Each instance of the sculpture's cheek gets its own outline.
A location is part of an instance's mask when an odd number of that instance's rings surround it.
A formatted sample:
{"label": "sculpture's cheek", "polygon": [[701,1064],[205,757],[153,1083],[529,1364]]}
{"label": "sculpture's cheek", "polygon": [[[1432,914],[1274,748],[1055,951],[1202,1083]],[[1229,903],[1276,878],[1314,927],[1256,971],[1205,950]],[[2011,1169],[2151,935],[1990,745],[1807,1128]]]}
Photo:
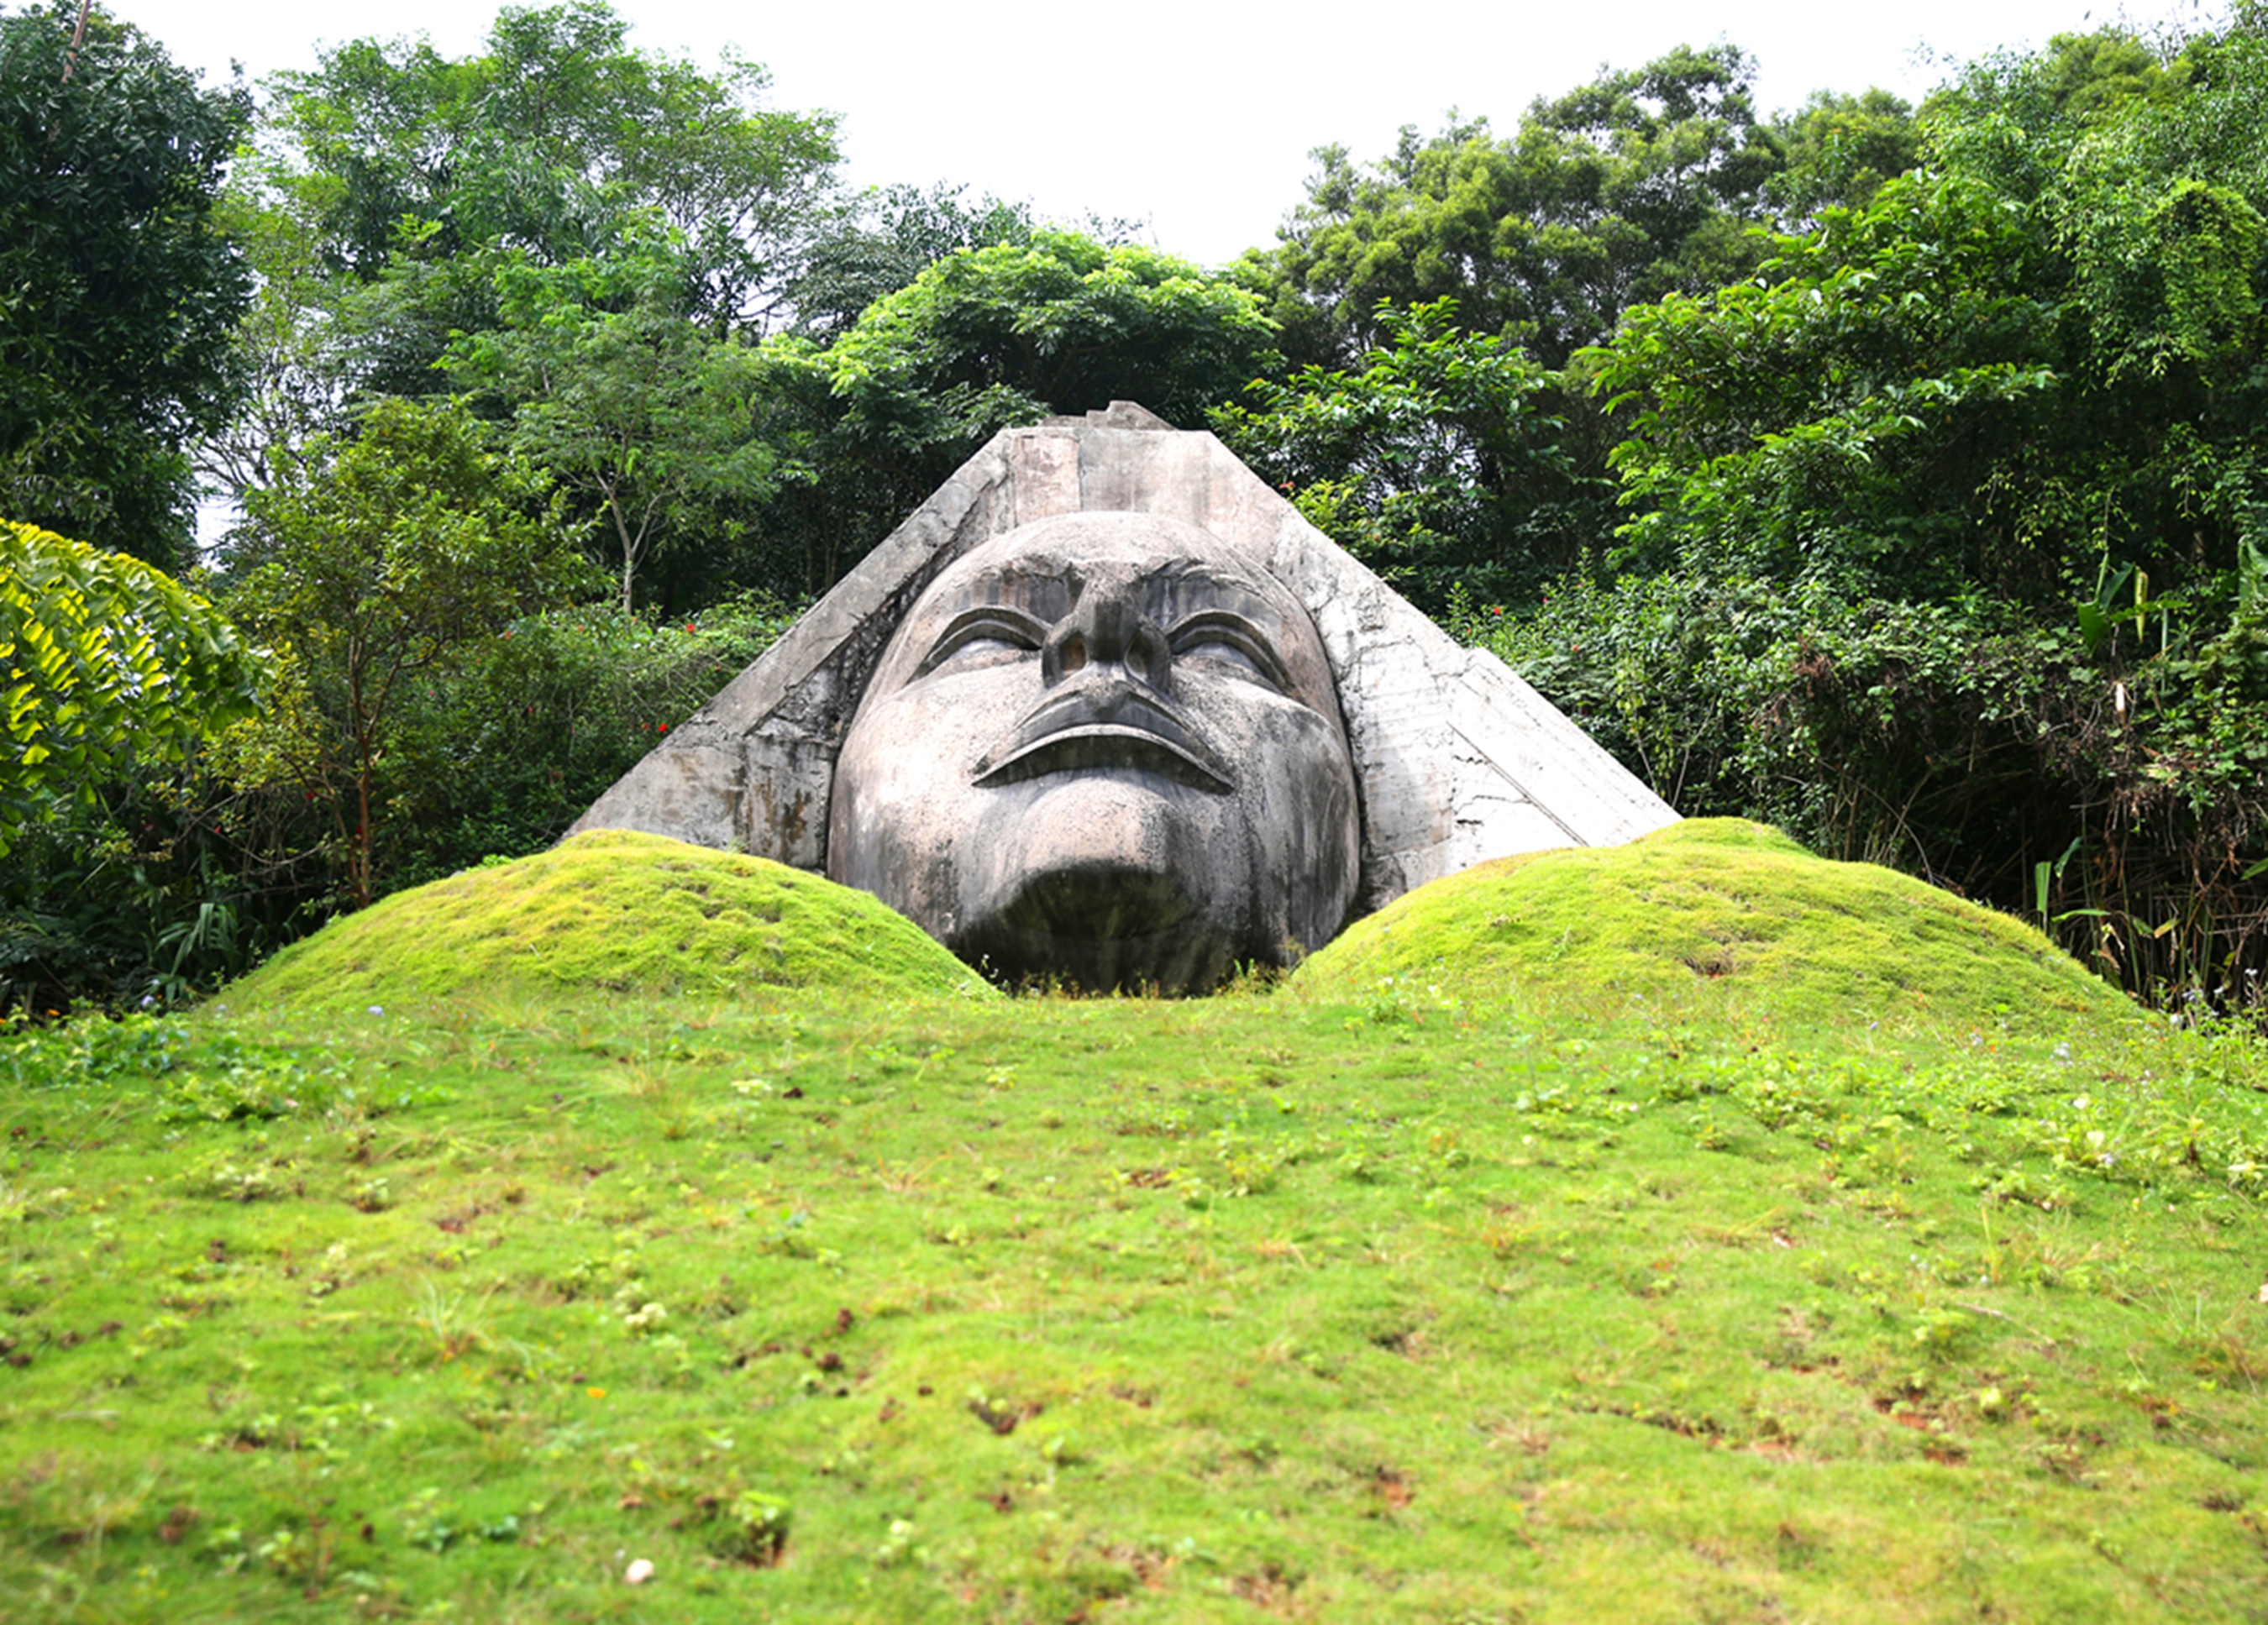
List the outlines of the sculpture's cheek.
{"label": "sculpture's cheek", "polygon": [[1359,882],[1360,854],[1358,804],[1351,761],[1336,728],[1305,707],[1264,714],[1245,745],[1245,760],[1255,765],[1244,784],[1240,821],[1251,854],[1248,864],[1259,915],[1249,927],[1256,944],[1244,957],[1278,957],[1288,944],[1309,952],[1330,941],[1343,925]]}
{"label": "sculpture's cheek", "polygon": [[958,911],[957,849],[960,836],[978,812],[982,796],[968,782],[998,716],[1018,703],[1016,690],[1038,688],[1008,672],[918,684],[901,691],[860,716],[838,759],[829,823],[828,871],[830,878],[873,893],[934,934],[944,938]]}

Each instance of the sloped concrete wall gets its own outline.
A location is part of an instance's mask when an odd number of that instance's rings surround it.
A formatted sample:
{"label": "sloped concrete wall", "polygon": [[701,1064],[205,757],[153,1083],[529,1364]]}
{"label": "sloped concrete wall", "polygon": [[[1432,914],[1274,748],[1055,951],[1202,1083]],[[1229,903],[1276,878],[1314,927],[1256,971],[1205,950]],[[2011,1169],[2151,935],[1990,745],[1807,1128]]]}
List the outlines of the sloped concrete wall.
{"label": "sloped concrete wall", "polygon": [[1364,846],[1359,908],[1366,912],[1425,882],[1498,856],[1559,846],[1617,844],[1675,820],[1675,812],[1491,653],[1464,649],[1302,517],[1208,433],[1175,431],[1138,407],[1116,402],[1109,412],[1000,433],[757,661],[595,802],[572,828],[625,827],[761,854],[805,869],[822,870],[835,756],[870,675],[902,616],[941,569],[993,534],[1039,518],[1085,510],[1156,512],[1198,525],[1271,570],[1313,615],[1332,663],[1363,793]]}

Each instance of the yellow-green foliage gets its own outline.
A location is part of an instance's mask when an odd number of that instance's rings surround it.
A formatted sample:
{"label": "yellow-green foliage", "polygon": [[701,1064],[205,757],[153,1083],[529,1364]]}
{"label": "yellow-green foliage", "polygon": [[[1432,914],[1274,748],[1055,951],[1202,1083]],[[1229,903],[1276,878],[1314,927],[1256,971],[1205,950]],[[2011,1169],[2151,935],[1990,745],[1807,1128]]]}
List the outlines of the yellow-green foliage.
{"label": "yellow-green foliage", "polygon": [[10,850],[13,832],[41,815],[50,795],[74,794],[91,801],[93,785],[133,761],[180,761],[190,741],[252,711],[259,683],[259,669],[232,626],[205,600],[146,563],[27,525],[0,518],[0,857]]}
{"label": "yellow-green foliage", "polygon": [[1883,867],[1819,859],[1776,830],[1737,819],[1690,820],[1622,847],[1558,849],[1493,861],[1422,887],[1356,925],[1300,968],[1295,984],[1322,998],[1368,998],[1397,978],[1462,1000],[1561,999],[1607,994],[1784,1019],[1962,1023],[2134,1019],[2132,1005],[2029,926]]}
{"label": "yellow-green foliage", "polygon": [[361,1006],[524,990],[549,994],[693,991],[815,987],[866,995],[917,995],[984,989],[976,975],[918,929],[869,895],[774,862],[628,831],[603,830],[582,834],[541,855],[471,871],[398,894],[330,925],[228,989],[232,1005]]}

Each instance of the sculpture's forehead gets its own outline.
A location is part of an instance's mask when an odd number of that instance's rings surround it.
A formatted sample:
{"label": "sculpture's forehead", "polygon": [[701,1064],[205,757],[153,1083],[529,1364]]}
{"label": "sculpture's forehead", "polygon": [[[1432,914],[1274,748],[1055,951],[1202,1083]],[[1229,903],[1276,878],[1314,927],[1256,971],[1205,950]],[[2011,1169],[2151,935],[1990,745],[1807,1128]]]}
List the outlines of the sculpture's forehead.
{"label": "sculpture's forehead", "polygon": [[965,602],[990,590],[1027,591],[1058,585],[1075,594],[1090,578],[1106,572],[1135,581],[1168,598],[1222,592],[1257,600],[1294,623],[1305,623],[1305,613],[1276,579],[1198,526],[1160,516],[1134,513],[1092,513],[1064,516],[1021,526],[994,538],[954,564],[934,583],[917,609]]}
{"label": "sculpture's forehead", "polygon": [[1241,620],[1268,643],[1290,679],[1295,697],[1337,721],[1336,684],[1322,641],[1302,605],[1276,577],[1199,526],[1162,516],[1129,512],[1085,512],[1037,521],[997,535],[948,567],[918,599],[893,636],[873,690],[887,695],[912,680],[924,650],[957,616],[985,604],[1011,605],[1049,624],[1105,585],[1130,593],[1138,609],[1169,635],[1194,614],[1225,612]]}

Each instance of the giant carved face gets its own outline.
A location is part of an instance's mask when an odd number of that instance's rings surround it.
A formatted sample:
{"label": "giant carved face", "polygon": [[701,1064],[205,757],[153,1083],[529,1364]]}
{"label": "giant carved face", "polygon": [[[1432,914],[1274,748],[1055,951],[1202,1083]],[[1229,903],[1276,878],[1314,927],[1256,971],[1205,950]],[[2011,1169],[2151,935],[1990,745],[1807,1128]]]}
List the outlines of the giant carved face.
{"label": "giant carved face", "polygon": [[1011,977],[1053,976],[1094,989],[1154,984],[1170,991],[1209,988],[1240,961],[1277,962],[1328,941],[1343,924],[1358,875],[1359,831],[1354,775],[1329,665],[1312,621],[1281,585],[1203,529],[1150,514],[1081,513],[1041,521],[999,535],[946,569],[914,606],[885,652],[840,752],[829,813],[828,874],[885,900],[968,960]]}

